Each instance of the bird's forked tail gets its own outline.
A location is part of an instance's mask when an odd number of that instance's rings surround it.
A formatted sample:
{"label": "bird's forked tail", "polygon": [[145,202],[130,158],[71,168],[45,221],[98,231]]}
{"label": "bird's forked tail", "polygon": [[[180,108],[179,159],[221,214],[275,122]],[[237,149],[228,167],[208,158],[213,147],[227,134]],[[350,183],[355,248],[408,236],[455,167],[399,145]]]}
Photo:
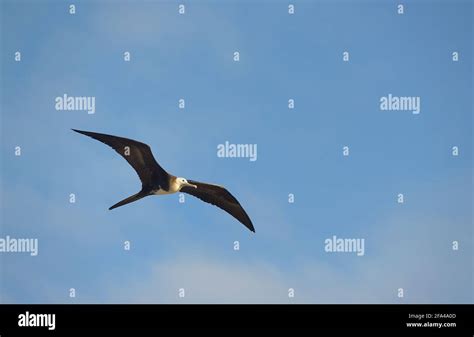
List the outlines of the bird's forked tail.
{"label": "bird's forked tail", "polygon": [[110,207],[109,210],[111,210],[113,209],[124,205],[138,200],[150,194],[148,193],[147,193],[142,190],[142,191],[139,192],[117,203]]}

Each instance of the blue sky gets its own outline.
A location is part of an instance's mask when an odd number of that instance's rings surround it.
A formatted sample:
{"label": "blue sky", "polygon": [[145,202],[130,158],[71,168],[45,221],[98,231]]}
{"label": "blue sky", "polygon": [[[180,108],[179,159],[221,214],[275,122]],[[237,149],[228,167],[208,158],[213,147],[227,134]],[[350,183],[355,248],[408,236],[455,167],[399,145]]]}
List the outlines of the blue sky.
{"label": "blue sky", "polygon": [[[471,1],[405,1],[405,14],[399,15],[394,1],[294,1],[297,13],[288,16],[286,1],[186,1],[186,15],[178,15],[178,2],[154,2],[75,1],[76,15],[68,14],[68,3],[57,1],[1,1],[1,236],[39,238],[39,255],[0,253],[0,301],[6,303],[293,303],[473,303],[472,139],[473,86],[472,41],[473,5]],[[170,172],[183,177],[225,185],[243,204],[257,229],[255,235],[225,213],[190,196],[180,205],[177,195],[148,198],[109,212],[108,207],[139,190],[141,184],[130,166],[107,146],[71,131],[71,127],[132,138],[150,144],[157,160]],[[96,96],[96,113],[90,116],[84,111],[55,111],[54,100],[65,93],[72,96]],[[365,238],[365,256],[358,257],[352,253],[326,253],[323,241],[335,235],[342,238]],[[380,111],[379,99],[388,95],[421,97],[421,113],[417,116],[408,111]],[[258,144],[258,161],[252,162],[245,158],[217,158],[217,145],[225,142]],[[342,157],[342,146],[350,146],[350,157]],[[460,156],[452,157],[451,147],[459,146]],[[123,62],[123,52],[131,52],[131,62]],[[350,52],[350,62],[342,62],[342,52]],[[178,99],[186,99],[186,109],[178,109]],[[131,251],[123,251],[123,241],[131,241]],[[22,62],[14,62],[15,51],[21,51]],[[405,204],[397,204],[398,193],[405,195]],[[14,156],[15,146],[22,146],[22,156]],[[178,298],[178,288],[185,288],[186,298]],[[233,62],[233,52],[240,52],[240,62]],[[459,61],[452,62],[452,52],[459,51]],[[69,203],[69,193],[76,194],[76,204]],[[295,194],[295,204],[288,203],[288,193]],[[76,288],[76,298],[69,298],[69,288]],[[397,288],[404,288],[404,298],[397,298]],[[289,98],[295,99],[295,109],[288,109]],[[295,288],[295,298],[288,298],[289,287]],[[232,250],[235,240],[240,241],[240,251]],[[454,241],[459,241],[459,251],[451,250]]]}

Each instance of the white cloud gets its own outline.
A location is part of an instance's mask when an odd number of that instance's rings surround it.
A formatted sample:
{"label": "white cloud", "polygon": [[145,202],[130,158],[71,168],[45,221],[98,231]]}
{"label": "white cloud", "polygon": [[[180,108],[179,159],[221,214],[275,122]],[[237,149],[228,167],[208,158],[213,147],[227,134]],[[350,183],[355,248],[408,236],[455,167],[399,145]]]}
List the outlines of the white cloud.
{"label": "white cloud", "polygon": [[[296,303],[302,302],[313,303],[472,303],[472,275],[458,269],[460,264],[469,269],[469,246],[462,252],[452,252],[450,244],[448,221],[420,216],[409,216],[404,219],[389,220],[386,227],[373,233],[366,241],[367,255],[363,257],[334,255],[322,260],[308,260],[292,268],[283,268],[271,263],[257,259],[247,262],[240,260],[223,260],[216,256],[206,255],[199,256],[185,255],[154,264],[149,274],[137,276],[120,285],[115,284],[110,287],[107,302],[154,303]],[[185,288],[186,299],[178,299],[178,288]],[[295,298],[290,300],[287,293],[290,287],[295,288]],[[405,297],[401,299],[396,296],[399,287],[404,289]],[[287,254],[298,254],[296,248]]]}
{"label": "white cloud", "polygon": [[[131,284],[126,284],[124,288],[116,288],[111,290],[109,300],[115,302],[162,303],[237,303],[258,302],[263,303],[283,301],[287,298],[287,291],[282,280],[283,276],[272,266],[259,263],[249,265],[241,263],[220,261],[218,258],[201,257],[186,258],[182,257],[159,264],[154,265],[149,275],[142,279],[134,278]],[[185,288],[185,297],[180,299],[177,292],[181,288]]]}

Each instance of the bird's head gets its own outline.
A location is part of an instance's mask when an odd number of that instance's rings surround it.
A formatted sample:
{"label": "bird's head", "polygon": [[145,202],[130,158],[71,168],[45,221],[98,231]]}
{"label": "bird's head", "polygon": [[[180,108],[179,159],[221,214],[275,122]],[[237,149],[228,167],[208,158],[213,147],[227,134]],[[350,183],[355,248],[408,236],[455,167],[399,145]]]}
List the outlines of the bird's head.
{"label": "bird's head", "polygon": [[191,184],[184,178],[180,177],[177,177],[176,180],[179,186],[179,189],[186,186],[197,188],[197,185]]}

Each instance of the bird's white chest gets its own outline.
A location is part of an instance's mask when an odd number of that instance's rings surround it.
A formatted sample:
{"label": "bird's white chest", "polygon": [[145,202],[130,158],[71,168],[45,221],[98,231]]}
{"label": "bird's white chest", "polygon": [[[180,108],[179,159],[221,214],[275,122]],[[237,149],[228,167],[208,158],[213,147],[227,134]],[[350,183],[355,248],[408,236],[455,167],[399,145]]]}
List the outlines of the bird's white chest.
{"label": "bird's white chest", "polygon": [[156,195],[161,195],[172,194],[177,192],[180,190],[180,186],[174,180],[170,182],[169,189],[168,191],[164,190],[160,188],[152,191],[153,194]]}
{"label": "bird's white chest", "polygon": [[154,190],[151,192],[155,195],[163,195],[177,193],[174,191],[168,191],[160,189],[156,190]]}

